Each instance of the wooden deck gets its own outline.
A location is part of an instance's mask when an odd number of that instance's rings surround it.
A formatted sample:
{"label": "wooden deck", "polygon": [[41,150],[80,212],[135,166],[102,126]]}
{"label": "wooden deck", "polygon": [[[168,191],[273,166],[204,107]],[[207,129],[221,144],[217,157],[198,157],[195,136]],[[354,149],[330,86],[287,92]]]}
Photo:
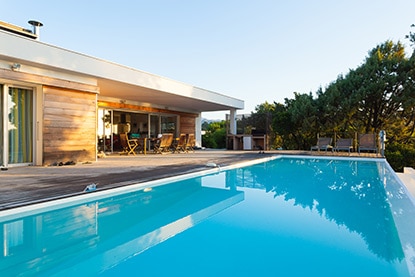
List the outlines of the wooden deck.
{"label": "wooden deck", "polygon": [[256,151],[229,151],[199,150],[192,153],[158,155],[154,154],[132,156],[118,155],[113,155],[102,158],[95,162],[83,164],[42,167],[33,166],[23,167],[12,167],[7,170],[0,171],[0,210],[81,194],[87,185],[95,183],[98,190],[107,189],[193,172],[205,170],[207,163],[215,163],[223,167],[229,165],[279,154],[288,155],[366,157],[380,157],[379,155],[366,153],[359,155],[355,153],[348,154],[347,152],[336,153],[321,151],[267,151],[263,153]]}

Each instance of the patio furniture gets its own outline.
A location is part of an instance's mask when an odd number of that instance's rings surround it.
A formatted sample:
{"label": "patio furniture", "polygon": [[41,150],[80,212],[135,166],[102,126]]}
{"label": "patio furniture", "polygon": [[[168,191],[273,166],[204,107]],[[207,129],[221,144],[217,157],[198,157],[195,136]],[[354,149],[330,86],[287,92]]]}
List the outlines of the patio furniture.
{"label": "patio furniture", "polygon": [[173,149],[173,153],[187,152],[186,151],[186,149],[185,149],[187,141],[187,135],[185,134],[180,134],[179,138],[177,138],[177,142],[174,146]]}
{"label": "patio furniture", "polygon": [[336,143],[336,145],[334,148],[335,151],[347,151],[350,153],[353,149],[353,139],[351,138],[339,138]]}
{"label": "patio furniture", "polygon": [[135,155],[135,151],[139,144],[137,139],[129,139],[127,133],[123,133],[121,134],[120,135],[120,142],[123,149],[123,152],[120,154],[126,153],[127,155],[131,154]]}
{"label": "patio furniture", "polygon": [[325,137],[319,137],[317,143],[317,145],[311,147],[311,151],[314,150],[320,151],[321,150],[325,150],[325,151],[329,150],[333,151],[333,146],[331,145],[332,139],[333,138]]}
{"label": "patio furniture", "polygon": [[169,152],[173,141],[173,134],[171,133],[164,133],[159,140],[159,141],[154,144],[154,153],[158,153],[161,154]]}
{"label": "patio furniture", "polygon": [[187,142],[185,148],[185,152],[189,152],[190,151],[194,152],[196,150],[194,150],[196,143],[196,142],[194,134],[189,134],[188,137]]}
{"label": "patio furniture", "polygon": [[375,134],[359,134],[359,144],[358,149],[359,155],[362,150],[365,151],[374,151],[376,154],[378,150],[376,136]]}

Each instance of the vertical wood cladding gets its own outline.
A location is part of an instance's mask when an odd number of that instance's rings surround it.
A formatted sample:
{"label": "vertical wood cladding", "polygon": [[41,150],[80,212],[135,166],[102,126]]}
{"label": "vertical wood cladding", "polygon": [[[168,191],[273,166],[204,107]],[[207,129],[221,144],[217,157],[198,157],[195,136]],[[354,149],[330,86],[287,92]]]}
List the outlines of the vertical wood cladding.
{"label": "vertical wood cladding", "polygon": [[182,116],[184,115],[180,116],[180,133],[189,134],[195,134],[195,117],[187,116]]}
{"label": "vertical wood cladding", "polygon": [[43,162],[45,165],[62,162],[72,161],[77,162],[90,161],[94,161],[96,157],[96,94],[52,87],[43,87],[44,97],[43,122]]}

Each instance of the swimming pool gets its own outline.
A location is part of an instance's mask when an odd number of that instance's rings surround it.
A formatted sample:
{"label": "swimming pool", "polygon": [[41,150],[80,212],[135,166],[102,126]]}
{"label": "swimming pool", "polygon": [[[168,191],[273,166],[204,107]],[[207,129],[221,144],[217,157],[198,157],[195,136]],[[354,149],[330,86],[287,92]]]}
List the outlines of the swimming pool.
{"label": "swimming pool", "polygon": [[414,203],[387,164],[382,159],[330,159],[318,157],[277,157],[242,167],[217,168],[188,176],[107,191],[92,193],[75,198],[0,213],[0,227],[2,231],[0,265],[1,276],[126,276],[321,276],[415,276]]}

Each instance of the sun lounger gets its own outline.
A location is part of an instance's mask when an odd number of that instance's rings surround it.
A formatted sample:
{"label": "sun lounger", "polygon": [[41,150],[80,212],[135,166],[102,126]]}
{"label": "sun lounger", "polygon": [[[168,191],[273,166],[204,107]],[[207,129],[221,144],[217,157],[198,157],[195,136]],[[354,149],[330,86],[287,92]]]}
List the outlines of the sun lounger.
{"label": "sun lounger", "polygon": [[353,149],[353,139],[351,138],[339,138],[336,143],[336,145],[334,148],[335,151],[347,151],[350,153]]}
{"label": "sun lounger", "polygon": [[333,151],[333,146],[331,145],[332,139],[333,138],[325,137],[319,137],[317,143],[317,145],[311,147],[311,151],[314,150],[320,151],[321,150],[325,150],[325,151],[329,150]]}
{"label": "sun lounger", "polygon": [[359,144],[358,149],[359,155],[361,151],[374,151],[376,154],[378,151],[377,143],[376,139],[376,135],[374,134],[359,134]]}

